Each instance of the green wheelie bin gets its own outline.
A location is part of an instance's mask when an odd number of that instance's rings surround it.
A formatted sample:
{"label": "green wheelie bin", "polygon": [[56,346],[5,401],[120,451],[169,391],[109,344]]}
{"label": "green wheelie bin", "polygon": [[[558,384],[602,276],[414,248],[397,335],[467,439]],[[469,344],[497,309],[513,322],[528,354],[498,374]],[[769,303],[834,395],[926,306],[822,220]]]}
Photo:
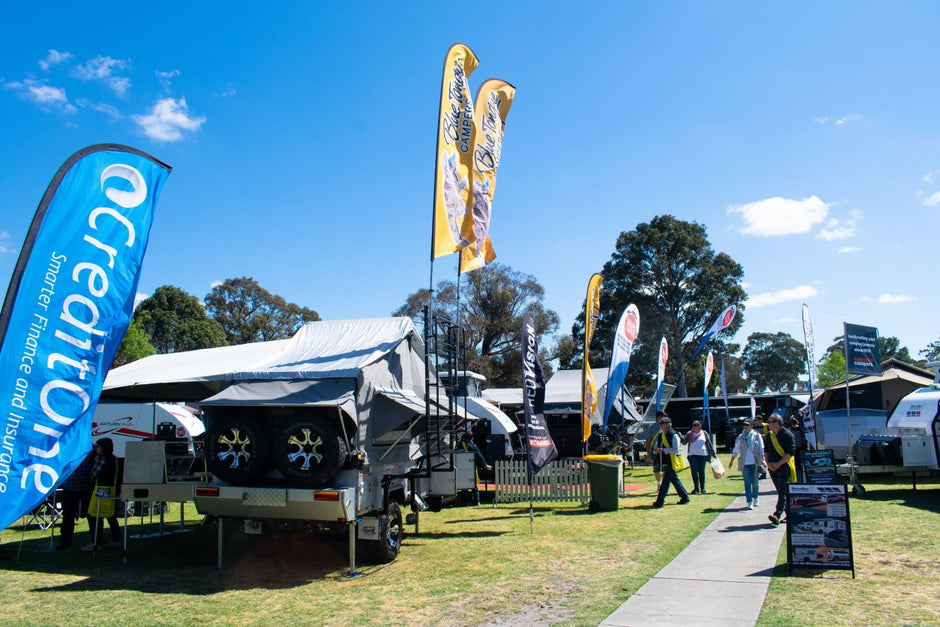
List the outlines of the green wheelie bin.
{"label": "green wheelie bin", "polygon": [[623,478],[623,461],[620,455],[591,454],[583,456],[588,465],[591,494],[590,509],[594,511],[615,511],[619,509],[619,495],[621,491]]}

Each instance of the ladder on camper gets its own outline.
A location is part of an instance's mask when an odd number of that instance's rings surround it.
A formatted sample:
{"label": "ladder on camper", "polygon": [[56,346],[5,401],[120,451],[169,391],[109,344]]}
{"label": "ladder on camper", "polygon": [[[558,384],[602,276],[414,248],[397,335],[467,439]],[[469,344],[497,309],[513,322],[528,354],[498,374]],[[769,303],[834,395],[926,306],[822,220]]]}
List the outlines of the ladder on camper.
{"label": "ladder on camper", "polygon": [[425,315],[427,426],[424,452],[431,468],[450,464],[451,454],[457,444],[457,430],[464,421],[457,402],[459,380],[458,376],[463,338],[462,330],[444,314],[435,312],[430,315],[426,306]]}

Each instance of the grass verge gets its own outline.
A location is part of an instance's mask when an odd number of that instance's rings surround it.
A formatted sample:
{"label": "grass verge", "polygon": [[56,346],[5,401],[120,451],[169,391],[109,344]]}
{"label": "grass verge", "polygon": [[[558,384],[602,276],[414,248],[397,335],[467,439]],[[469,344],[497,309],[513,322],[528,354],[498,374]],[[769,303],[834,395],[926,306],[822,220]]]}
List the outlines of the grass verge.
{"label": "grass verge", "polygon": [[[694,497],[692,506],[677,507],[673,495],[662,510],[649,509],[655,485],[649,467],[627,470],[626,483],[644,486],[620,499],[620,510],[590,514],[586,505],[571,503],[535,504],[531,524],[528,504],[456,508],[420,515],[420,536],[409,526],[399,559],[388,565],[360,565],[360,577],[347,579],[346,539],[304,535],[280,535],[249,544],[235,522],[226,522],[223,571],[216,571],[216,526],[195,527],[199,519],[191,503],[183,510],[192,531],[130,541],[127,566],[122,564],[120,549],[108,549],[95,555],[77,550],[53,554],[48,532],[27,529],[20,559],[0,562],[0,622],[7,624],[186,624],[206,622],[242,625],[278,623],[330,625],[367,624],[422,625],[469,625],[528,622],[594,625],[604,619],[693,539],[740,490],[740,482],[725,478],[709,485],[716,493]],[[4,547],[16,553],[20,536],[18,526],[3,532]],[[166,517],[168,530],[178,527],[178,505]],[[88,541],[84,523],[79,523],[75,545]],[[131,520],[131,534],[140,532],[139,518]],[[156,523],[144,526],[144,532],[156,531]]]}

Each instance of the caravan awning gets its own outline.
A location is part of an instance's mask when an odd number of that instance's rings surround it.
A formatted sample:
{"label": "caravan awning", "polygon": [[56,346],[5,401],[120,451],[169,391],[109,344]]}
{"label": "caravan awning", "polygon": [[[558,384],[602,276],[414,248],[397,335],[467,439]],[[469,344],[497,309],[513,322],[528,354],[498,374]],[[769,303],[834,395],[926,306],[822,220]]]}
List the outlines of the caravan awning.
{"label": "caravan awning", "polygon": [[339,407],[351,417],[357,416],[354,384],[354,379],[317,379],[313,380],[292,381],[278,380],[238,383],[230,386],[213,396],[199,403],[200,406],[296,406],[319,407]]}
{"label": "caravan awning", "polygon": [[504,431],[508,433],[513,433],[518,430],[518,426],[505,413],[489,402],[480,398],[469,397],[458,399],[458,405],[462,410],[464,401],[466,401],[467,409],[471,418],[485,418],[499,423]]}
{"label": "caravan awning", "polygon": [[425,401],[416,394],[412,392],[401,391],[379,390],[378,395],[384,397],[402,407],[415,413],[424,416],[426,409]]}

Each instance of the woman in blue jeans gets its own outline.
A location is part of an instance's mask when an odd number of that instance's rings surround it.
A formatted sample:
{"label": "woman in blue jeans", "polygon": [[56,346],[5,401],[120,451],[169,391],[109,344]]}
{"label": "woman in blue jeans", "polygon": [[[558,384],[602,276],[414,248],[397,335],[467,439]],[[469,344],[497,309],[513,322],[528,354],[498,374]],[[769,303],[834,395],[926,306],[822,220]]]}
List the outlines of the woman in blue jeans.
{"label": "woman in blue jeans", "polygon": [[738,459],[738,469],[743,473],[747,509],[753,509],[759,507],[759,484],[758,473],[762,463],[764,450],[762,437],[753,431],[751,420],[744,421],[744,430],[735,440],[729,467]]}
{"label": "woman in blue jeans", "polygon": [[708,431],[702,430],[701,421],[695,420],[692,425],[692,429],[682,438],[684,443],[688,444],[688,458],[693,481],[693,489],[691,494],[705,494],[705,469],[711,453]]}

